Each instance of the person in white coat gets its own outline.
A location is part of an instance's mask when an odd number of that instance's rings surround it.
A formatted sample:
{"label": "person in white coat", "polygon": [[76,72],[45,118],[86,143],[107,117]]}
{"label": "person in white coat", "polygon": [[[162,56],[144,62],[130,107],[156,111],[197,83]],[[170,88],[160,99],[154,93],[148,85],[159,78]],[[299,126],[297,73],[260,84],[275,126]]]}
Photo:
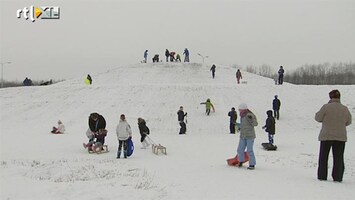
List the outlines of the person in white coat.
{"label": "person in white coat", "polygon": [[63,123],[62,124],[61,120],[58,120],[58,128],[54,127],[53,127],[51,132],[54,134],[63,134],[65,131],[65,127]]}
{"label": "person in white coat", "polygon": [[131,136],[132,138],[132,133],[131,128],[126,119],[124,114],[121,114],[119,123],[118,124],[116,130],[117,137],[119,142],[119,145],[117,153],[117,159],[119,159],[121,154],[122,148],[123,146],[124,158],[127,158],[127,141]]}

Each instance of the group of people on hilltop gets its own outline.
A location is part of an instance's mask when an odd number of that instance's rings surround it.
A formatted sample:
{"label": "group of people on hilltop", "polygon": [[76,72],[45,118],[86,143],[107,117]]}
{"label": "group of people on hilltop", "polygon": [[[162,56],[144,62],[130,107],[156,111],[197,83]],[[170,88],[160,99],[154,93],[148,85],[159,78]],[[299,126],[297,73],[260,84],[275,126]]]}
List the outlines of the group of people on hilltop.
{"label": "group of people on hilltop", "polygon": [[[167,48],[165,52],[166,62],[172,62],[181,62],[181,59],[180,54],[177,53],[173,51],[170,52]],[[190,54],[188,49],[186,48],[185,47],[183,54],[184,56],[185,54],[184,61],[185,62],[190,62],[189,55]],[[143,63],[147,63],[148,55],[148,50],[145,50],[144,53],[143,57],[144,57]],[[153,58],[152,59],[153,62],[160,62],[159,58],[159,54],[155,54]],[[176,58],[175,56],[176,54]]]}
{"label": "group of people on hilltop", "polygon": [[26,86],[32,86],[33,84],[32,80],[27,77],[26,77],[23,82],[23,85]]}

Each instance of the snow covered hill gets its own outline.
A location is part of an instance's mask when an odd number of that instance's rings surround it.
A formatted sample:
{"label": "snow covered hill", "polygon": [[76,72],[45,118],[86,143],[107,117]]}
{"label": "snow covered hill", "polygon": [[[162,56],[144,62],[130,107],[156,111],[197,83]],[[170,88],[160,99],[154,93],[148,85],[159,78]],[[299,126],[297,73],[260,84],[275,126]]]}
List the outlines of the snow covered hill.
{"label": "snow covered hill", "polygon": [[[328,100],[328,92],[333,89],[339,89],[342,94],[342,103],[350,108],[353,118],[355,114],[355,86],[299,86],[286,83],[282,86],[274,84],[273,80],[242,71],[244,83],[237,86],[235,76],[236,68],[217,66],[215,79],[211,78],[210,67],[192,63],[158,63],[156,64],[141,64],[119,67],[100,74],[91,74],[94,85],[85,85],[83,80],[85,76],[48,86],[5,88],[0,90],[1,103],[0,130],[1,148],[0,157],[1,182],[0,199],[168,199],[306,199],[352,199],[355,195],[355,124],[349,125],[345,156],[346,169],[343,183],[338,184],[331,181],[319,182],[316,177],[319,143],[317,139],[321,124],[314,121],[314,115]],[[252,171],[227,166],[225,160],[235,155],[238,142],[238,135],[229,134],[229,119],[227,114],[231,107],[237,107],[241,103],[247,103],[258,119],[257,136],[254,147],[257,161],[256,170]],[[108,133],[106,141],[111,152],[99,155],[88,154],[83,148],[81,144],[86,141],[87,119],[91,112],[98,112],[106,118]],[[127,159],[116,159],[117,140],[115,130],[119,117],[124,112],[133,130],[133,137],[136,147],[133,156]],[[280,119],[276,125],[275,143],[280,147],[277,152],[268,152],[261,149],[260,142],[267,142],[267,134],[260,128],[265,124],[266,111],[270,109],[274,95],[278,95],[281,101]],[[137,123],[138,116],[146,119],[153,140],[167,147],[168,155],[155,155],[148,149],[140,149],[139,134]],[[180,105],[184,105],[184,109],[188,114],[187,135],[178,135],[179,126],[176,113]],[[51,127],[56,125],[58,119],[62,120],[67,130],[63,135],[50,134]],[[205,106],[199,105],[209,97],[217,110],[209,116],[204,115]],[[331,168],[328,177],[330,181]]]}

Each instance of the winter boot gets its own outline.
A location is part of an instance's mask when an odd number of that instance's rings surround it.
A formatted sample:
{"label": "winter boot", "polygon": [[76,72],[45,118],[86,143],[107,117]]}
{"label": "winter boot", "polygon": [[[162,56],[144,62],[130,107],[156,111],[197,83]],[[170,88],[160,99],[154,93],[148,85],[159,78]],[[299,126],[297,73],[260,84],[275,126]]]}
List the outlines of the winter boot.
{"label": "winter boot", "polygon": [[250,170],[254,170],[255,168],[255,166],[253,165],[248,165],[250,166],[246,169]]}
{"label": "winter boot", "polygon": [[121,154],[121,151],[118,151],[117,154],[117,159],[119,159]]}

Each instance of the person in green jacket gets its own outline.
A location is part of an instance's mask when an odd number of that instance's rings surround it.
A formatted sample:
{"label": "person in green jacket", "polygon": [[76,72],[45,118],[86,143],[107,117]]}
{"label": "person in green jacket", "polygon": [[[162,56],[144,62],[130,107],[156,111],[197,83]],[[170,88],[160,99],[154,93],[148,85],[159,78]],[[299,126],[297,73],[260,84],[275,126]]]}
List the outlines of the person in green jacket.
{"label": "person in green jacket", "polygon": [[212,111],[215,112],[214,106],[213,105],[210,100],[211,99],[207,99],[206,102],[202,102],[199,104],[205,104],[206,106],[206,113],[205,111],[206,115],[209,115],[212,107]]}

